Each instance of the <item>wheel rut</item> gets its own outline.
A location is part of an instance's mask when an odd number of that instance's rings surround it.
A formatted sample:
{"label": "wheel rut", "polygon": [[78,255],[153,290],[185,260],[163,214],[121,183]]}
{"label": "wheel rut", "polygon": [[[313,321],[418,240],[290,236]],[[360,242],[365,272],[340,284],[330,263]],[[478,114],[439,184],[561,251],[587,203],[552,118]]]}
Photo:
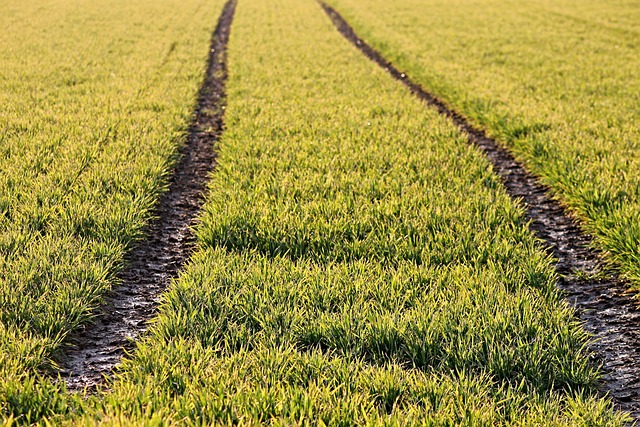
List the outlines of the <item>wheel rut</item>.
{"label": "wheel rut", "polygon": [[464,117],[449,107],[441,100],[414,82],[403,72],[399,70],[357,35],[352,27],[334,8],[319,0],[320,5],[341,34],[353,44],[365,55],[406,86],[412,93],[452,121],[468,138],[468,142],[481,150],[492,164],[495,172],[499,175],[508,194],[515,200],[524,205],[531,230],[546,243],[547,248],[556,259],[556,269],[559,274],[558,286],[564,293],[568,301],[576,310],[585,330],[594,335],[590,347],[594,364],[601,367],[602,379],[599,390],[612,398],[616,407],[629,413],[635,422],[640,421],[640,315],[636,295],[622,279],[609,272],[598,251],[592,248],[592,238],[581,230],[579,225],[562,205],[552,198],[550,191],[544,186],[516,160],[512,154],[484,132],[470,124]]}
{"label": "wheel rut", "polygon": [[229,0],[224,7],[212,36],[206,73],[199,94],[195,113],[189,128],[186,142],[180,150],[180,156],[169,180],[168,191],[161,196],[154,212],[154,218],[146,229],[145,239],[135,245],[125,258],[125,267],[118,275],[118,284],[107,294],[103,305],[96,311],[94,321],[68,338],[71,345],[60,362],[61,369],[59,373],[70,391],[92,390],[102,383],[106,375],[110,374],[126,352],[133,349],[135,339],[145,332],[149,321],[156,313],[160,295],[177,275],[194,249],[195,241],[192,230],[204,201],[203,195],[210,175],[215,165],[215,155],[214,146],[222,133],[224,125],[225,87],[227,76],[226,51],[237,0]]}

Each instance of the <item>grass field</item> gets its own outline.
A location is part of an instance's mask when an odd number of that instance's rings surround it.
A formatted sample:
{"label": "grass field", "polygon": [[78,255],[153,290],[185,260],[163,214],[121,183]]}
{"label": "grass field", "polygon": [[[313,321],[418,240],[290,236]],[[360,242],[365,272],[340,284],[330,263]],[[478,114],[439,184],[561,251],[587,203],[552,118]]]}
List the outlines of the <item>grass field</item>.
{"label": "grass field", "polygon": [[66,405],[56,397],[58,388],[46,380],[40,381],[34,372],[47,370],[69,332],[85,321],[111,283],[127,246],[138,235],[162,186],[163,178],[183,137],[195,104],[195,95],[202,79],[209,38],[222,2],[195,1],[128,1],[42,0],[26,3],[7,0],[0,7],[0,104],[0,306],[0,409],[3,414],[38,418]]}
{"label": "grass field", "polygon": [[[197,233],[199,248],[180,278],[171,285],[149,334],[129,356],[107,390],[83,400],[40,376],[70,331],[85,320],[111,282],[128,244],[138,235],[186,129],[203,72],[208,40],[223,2],[161,0],[153,2],[42,0],[29,6],[0,6],[0,19],[10,29],[29,23],[20,37],[0,36],[0,97],[9,108],[2,112],[1,198],[4,207],[0,240],[0,414],[5,424],[33,422],[56,425],[595,425],[624,425],[624,418],[594,390],[598,374],[588,363],[587,337],[557,292],[552,262],[528,230],[522,209],[508,198],[485,158],[449,122],[430,110],[342,38],[314,0],[240,0],[231,34],[226,129],[219,146],[218,162]],[[355,3],[339,2],[363,28]]]}
{"label": "grass field", "polygon": [[596,236],[596,244],[636,286],[640,286],[640,163],[638,147],[640,139],[640,83],[636,71],[640,66],[640,9],[636,2],[591,0],[578,2],[570,0],[555,2],[540,0],[529,2],[482,0],[426,1],[412,0],[360,2],[352,0],[331,0],[330,4],[337,8],[366,40],[411,76],[507,146],[583,221],[584,229]]}
{"label": "grass field", "polygon": [[150,422],[161,419],[177,423],[304,424],[378,424],[615,424],[619,422],[604,402],[594,397],[592,386],[596,374],[588,367],[583,347],[586,338],[557,296],[550,262],[536,246],[520,211],[505,195],[484,158],[468,146],[453,127],[423,105],[341,39],[316,3],[281,0],[275,2],[243,1],[238,6],[229,53],[227,129],[220,145],[219,164],[199,231],[200,250],[167,296],[151,336],[140,346],[112,386],[113,390],[86,413],[85,420],[99,419],[108,424]]}

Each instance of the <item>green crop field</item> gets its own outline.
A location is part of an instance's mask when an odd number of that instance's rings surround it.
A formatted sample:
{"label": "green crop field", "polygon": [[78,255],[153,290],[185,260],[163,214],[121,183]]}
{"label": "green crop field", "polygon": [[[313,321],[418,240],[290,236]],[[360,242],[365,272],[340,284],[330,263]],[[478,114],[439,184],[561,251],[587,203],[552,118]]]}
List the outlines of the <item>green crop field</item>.
{"label": "green crop field", "polygon": [[584,229],[596,237],[596,245],[605,252],[611,263],[640,288],[640,107],[640,4],[626,0],[499,1],[491,0],[413,0],[383,1],[330,0],[330,4],[343,14],[366,40],[414,78],[506,145],[583,221]]}
{"label": "green crop field", "polygon": [[[588,337],[557,289],[553,261],[529,230],[522,206],[509,198],[486,158],[446,119],[430,109],[343,39],[315,0],[238,0],[229,46],[225,130],[216,148],[218,156],[197,230],[197,251],[166,293],[149,331],[102,390],[86,396],[69,392],[49,374],[72,332],[85,325],[111,285],[131,243],[140,238],[186,135],[203,78],[210,36],[223,5],[223,0],[35,0],[28,3],[6,0],[0,8],[0,181],[0,424],[51,425],[466,425],[623,426],[627,418],[596,390],[600,374],[589,361]],[[509,5],[491,0],[368,0],[330,0],[377,49],[508,146],[578,214],[617,267],[640,284],[637,155],[638,130],[637,29],[633,2],[617,6],[589,0],[584,10],[572,1]]]}
{"label": "green crop field", "polygon": [[196,1],[136,1],[41,0],[30,2],[7,0],[0,5],[0,152],[0,404],[1,415],[37,419],[53,411],[64,410],[65,404],[58,396],[58,386],[36,377],[35,372],[45,372],[68,334],[86,320],[112,282],[127,246],[137,237],[161,188],[177,146],[182,142],[195,104],[195,95],[203,76],[208,40],[223,2]]}

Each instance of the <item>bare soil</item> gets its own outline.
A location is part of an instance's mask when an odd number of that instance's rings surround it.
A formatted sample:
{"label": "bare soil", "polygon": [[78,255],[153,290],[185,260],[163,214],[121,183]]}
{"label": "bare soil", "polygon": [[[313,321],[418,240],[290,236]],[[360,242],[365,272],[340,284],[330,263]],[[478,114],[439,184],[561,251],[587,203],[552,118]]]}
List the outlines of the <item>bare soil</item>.
{"label": "bare soil", "polygon": [[154,212],[154,216],[145,233],[146,238],[140,242],[130,251],[125,260],[126,266],[118,275],[118,283],[105,298],[104,304],[95,313],[95,320],[69,338],[71,345],[60,362],[62,376],[71,391],[94,390],[120,361],[125,352],[133,349],[135,339],[146,331],[149,320],[156,314],[160,295],[177,275],[195,247],[195,241],[192,230],[204,201],[203,197],[209,177],[215,166],[215,154],[214,147],[224,128],[225,84],[227,78],[226,51],[236,4],[236,0],[229,0],[225,6],[213,33],[206,75],[200,90],[197,105],[185,145],[180,148],[180,158],[172,172],[167,192],[162,195]]}
{"label": "bare soil", "polygon": [[514,158],[512,154],[480,129],[474,127],[461,115],[449,107],[441,100],[414,82],[358,36],[353,29],[336,10],[320,1],[322,7],[340,33],[369,58],[407,86],[409,90],[443,115],[451,119],[468,137],[469,143],[479,148],[487,157],[500,177],[508,194],[516,201],[524,205],[533,232],[546,243],[547,248],[556,259],[556,268],[559,275],[558,287],[565,293],[567,299],[576,310],[586,330],[594,336],[590,346],[594,365],[601,366],[602,380],[600,387],[601,392],[610,396],[619,409],[629,412],[635,421],[640,420],[640,313],[636,297],[627,284],[608,269],[597,250],[593,249],[591,236],[583,232],[567,210],[553,198],[550,191],[546,188]]}

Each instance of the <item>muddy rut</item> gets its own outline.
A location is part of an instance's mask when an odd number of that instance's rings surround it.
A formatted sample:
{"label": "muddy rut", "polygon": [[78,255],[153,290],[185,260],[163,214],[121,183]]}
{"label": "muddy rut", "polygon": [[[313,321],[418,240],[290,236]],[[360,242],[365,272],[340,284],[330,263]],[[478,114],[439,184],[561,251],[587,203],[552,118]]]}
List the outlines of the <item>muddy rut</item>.
{"label": "muddy rut", "polygon": [[162,195],[154,212],[154,218],[146,230],[146,238],[140,242],[130,251],[125,260],[125,268],[118,274],[119,284],[111,290],[96,313],[95,320],[70,338],[71,347],[65,354],[60,364],[62,369],[60,373],[70,390],[75,391],[95,388],[116,366],[125,352],[134,348],[133,340],[145,332],[148,322],[156,313],[160,295],[179,271],[193,251],[195,241],[192,230],[204,200],[203,196],[209,176],[215,165],[214,145],[222,133],[225,102],[225,84],[227,76],[226,51],[236,4],[236,0],[229,0],[224,7],[212,37],[206,74],[200,90],[196,109],[185,144],[180,150],[180,157],[171,175],[167,192]]}
{"label": "muddy rut", "polygon": [[531,229],[543,241],[556,259],[556,268],[560,277],[558,285],[575,308],[587,331],[594,335],[594,339],[590,345],[595,364],[601,366],[602,376],[601,391],[611,397],[618,408],[630,413],[635,421],[640,421],[640,313],[637,302],[626,283],[614,275],[606,274],[607,270],[598,252],[591,248],[591,237],[582,231],[566,210],[550,196],[550,192],[505,149],[481,130],[474,127],[463,117],[409,78],[360,38],[336,10],[320,1],[322,7],[340,33],[369,58],[407,86],[411,92],[451,120],[467,135],[469,143],[479,148],[491,162],[495,172],[500,176],[509,195],[524,205]]}

